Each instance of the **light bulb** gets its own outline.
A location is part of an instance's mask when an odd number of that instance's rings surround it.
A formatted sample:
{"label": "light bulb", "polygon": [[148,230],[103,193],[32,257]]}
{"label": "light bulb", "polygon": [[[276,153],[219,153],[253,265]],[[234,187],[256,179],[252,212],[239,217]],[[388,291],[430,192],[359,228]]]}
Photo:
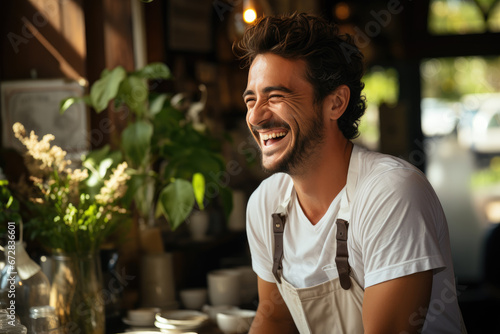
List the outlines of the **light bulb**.
{"label": "light bulb", "polygon": [[244,21],[247,23],[252,23],[257,17],[256,11],[252,8],[248,8],[250,9],[246,9],[243,14]]}

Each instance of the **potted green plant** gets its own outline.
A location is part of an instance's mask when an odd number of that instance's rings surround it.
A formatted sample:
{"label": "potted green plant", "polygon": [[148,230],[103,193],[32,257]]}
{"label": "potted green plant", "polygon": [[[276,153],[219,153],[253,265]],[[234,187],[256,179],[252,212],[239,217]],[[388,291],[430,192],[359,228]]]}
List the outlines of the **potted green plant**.
{"label": "potted green plant", "polygon": [[22,215],[26,218],[26,228],[32,238],[36,238],[45,249],[52,251],[54,271],[50,303],[55,309],[63,326],[76,326],[86,333],[104,333],[104,304],[95,303],[102,289],[102,276],[98,253],[101,245],[115,230],[126,225],[129,218],[123,199],[127,189],[127,182],[130,177],[127,173],[127,162],[122,162],[113,169],[111,164],[101,169],[103,182],[93,189],[88,188],[90,174],[86,158],[81,168],[77,168],[74,163],[66,158],[67,153],[59,147],[50,143],[55,137],[50,134],[44,135],[40,141],[33,131],[28,134],[22,124],[14,123],[13,130],[15,135],[27,149],[24,155],[25,165],[29,173],[29,181],[22,179],[17,186],[17,195],[27,209]]}
{"label": "potted green plant", "polygon": [[[200,129],[192,124],[183,112],[172,105],[170,95],[166,93],[156,93],[151,90],[149,84],[151,80],[169,80],[173,77],[168,67],[162,63],[152,63],[137,71],[129,72],[119,66],[111,70],[104,70],[100,78],[90,88],[89,94],[82,98],[70,97],[61,102],[61,112],[65,111],[75,102],[83,101],[98,113],[107,109],[110,103],[114,103],[115,111],[125,107],[129,111],[128,124],[121,134],[120,150],[131,171],[131,178],[129,182],[129,190],[140,218],[150,223],[154,218],[163,215],[174,231],[186,219],[194,207],[204,209],[205,204],[216,197],[221,199],[226,217],[230,214],[232,203],[231,191],[225,184],[221,184],[217,178],[226,167],[221,152],[221,141],[212,136],[206,129]],[[208,194],[204,191],[209,182],[215,190]]]}

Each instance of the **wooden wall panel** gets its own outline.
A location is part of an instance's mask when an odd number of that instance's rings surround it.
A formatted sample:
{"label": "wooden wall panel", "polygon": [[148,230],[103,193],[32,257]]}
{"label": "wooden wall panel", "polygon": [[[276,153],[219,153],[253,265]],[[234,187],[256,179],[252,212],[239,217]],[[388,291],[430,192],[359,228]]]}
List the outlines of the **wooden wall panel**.
{"label": "wooden wall panel", "polygon": [[[26,79],[35,75],[40,78],[51,78],[72,77],[85,76],[85,38],[82,12],[79,0],[69,1],[56,1],[25,0],[21,1],[10,2],[7,6],[3,2],[1,7],[6,7],[3,12],[2,45],[2,80]],[[68,71],[68,66],[61,67],[60,59],[64,59],[72,70]],[[65,22],[71,22],[70,26],[65,25]]]}

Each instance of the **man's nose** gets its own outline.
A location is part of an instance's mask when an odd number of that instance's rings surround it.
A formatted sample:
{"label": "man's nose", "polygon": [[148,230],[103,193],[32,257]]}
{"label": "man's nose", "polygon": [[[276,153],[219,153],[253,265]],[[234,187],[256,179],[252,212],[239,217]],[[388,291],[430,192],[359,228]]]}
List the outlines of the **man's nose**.
{"label": "man's nose", "polygon": [[249,112],[248,118],[248,122],[252,125],[258,125],[266,122],[267,121],[272,118],[272,113],[267,103],[258,100],[255,105]]}

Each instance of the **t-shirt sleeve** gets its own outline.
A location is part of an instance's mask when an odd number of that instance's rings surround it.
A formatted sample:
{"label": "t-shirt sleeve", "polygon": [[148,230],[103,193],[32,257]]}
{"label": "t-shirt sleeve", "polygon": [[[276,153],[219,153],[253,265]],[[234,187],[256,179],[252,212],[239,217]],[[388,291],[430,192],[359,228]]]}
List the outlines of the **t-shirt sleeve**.
{"label": "t-shirt sleeve", "polygon": [[252,263],[252,267],[255,273],[263,280],[274,283],[275,279],[272,273],[272,261],[273,255],[270,249],[272,248],[273,242],[270,231],[271,223],[269,220],[272,216],[266,217],[264,211],[265,203],[259,203],[259,200],[263,200],[258,191],[256,191],[250,198],[247,205],[246,221],[247,227],[246,229]]}
{"label": "t-shirt sleeve", "polygon": [[354,226],[359,234],[358,246],[361,250],[364,269],[365,288],[385,281],[427,270],[441,270],[445,265],[440,249],[440,236],[445,235],[440,229],[447,228],[446,221],[441,206],[433,189],[423,175],[410,169],[400,168],[385,172],[372,179],[364,185],[356,197],[353,212],[358,212],[352,217]]}

